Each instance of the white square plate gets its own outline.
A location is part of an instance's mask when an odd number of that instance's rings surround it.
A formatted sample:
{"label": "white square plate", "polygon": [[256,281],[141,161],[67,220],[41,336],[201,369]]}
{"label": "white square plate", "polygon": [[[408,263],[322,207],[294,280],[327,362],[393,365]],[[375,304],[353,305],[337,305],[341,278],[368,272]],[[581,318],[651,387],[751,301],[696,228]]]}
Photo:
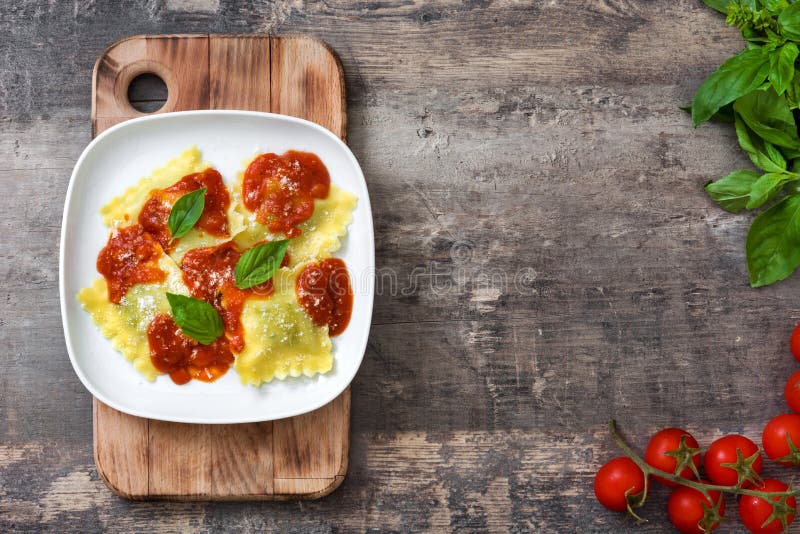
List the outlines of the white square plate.
{"label": "white square plate", "polygon": [[[356,374],[365,352],[371,319],[374,284],[374,237],[369,197],[362,171],[348,147],[329,131],[313,123],[291,117],[265,113],[215,110],[167,113],[130,120],[103,132],[87,146],[74,168],[67,191],[62,226],[60,257],[60,294],[62,318],[68,352],[75,371],[88,390],[102,402],[118,410],[138,416],[169,421],[195,423],[237,423],[274,420],[309,412],[331,401],[344,390]],[[312,378],[290,378],[284,381],[275,380],[258,388],[243,385],[234,369],[213,383],[194,381],[180,387],[164,375],[150,383],[105,339],[76,299],[76,293],[97,277],[96,256],[109,238],[98,211],[101,206],[193,144],[199,148],[204,159],[216,168],[229,185],[233,184],[245,160],[263,152],[281,153],[291,148],[317,154],[328,168],[332,182],[359,197],[348,234],[336,256],[346,261],[355,293],[351,321],[344,333],[333,339],[334,366],[331,372]]]}

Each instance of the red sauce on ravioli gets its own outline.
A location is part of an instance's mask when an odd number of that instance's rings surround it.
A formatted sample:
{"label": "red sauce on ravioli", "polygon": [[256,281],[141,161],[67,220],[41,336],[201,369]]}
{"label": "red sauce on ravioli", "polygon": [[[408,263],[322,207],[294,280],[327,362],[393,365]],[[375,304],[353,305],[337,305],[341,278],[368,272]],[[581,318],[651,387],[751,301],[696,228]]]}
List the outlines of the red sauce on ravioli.
{"label": "red sauce on ravioli", "polygon": [[[242,253],[233,242],[227,242],[217,246],[192,249],[184,255],[181,265],[184,280],[192,296],[209,302],[220,314],[233,351],[240,352],[244,347],[244,331],[240,319],[245,302],[248,298],[256,296],[265,297],[270,295],[275,291],[271,279],[263,283],[247,289],[239,289],[235,283],[234,269]],[[289,257],[286,253],[280,267],[288,265]]]}
{"label": "red sauce on ravioli", "polygon": [[328,170],[318,156],[312,153],[290,150],[281,155],[270,153],[260,155],[249,165],[244,174],[242,186],[243,205],[256,215],[256,219],[274,233],[282,233],[287,237],[292,238],[302,235],[298,225],[310,218],[314,210],[314,198],[327,198],[329,192],[330,180]]}
{"label": "red sauce on ravioli", "polygon": [[99,253],[96,264],[98,272],[103,275],[107,283],[109,301],[116,304],[120,302],[130,288],[137,284],[163,282],[166,278],[166,273],[159,267],[158,262],[164,251],[156,240],[139,225],[134,225],[113,230],[106,245]]}
{"label": "red sauce on ravioli", "polygon": [[177,384],[184,384],[193,379],[209,382],[213,381],[225,374],[234,360],[227,338],[222,336],[209,345],[200,344],[182,333],[180,329],[169,314],[159,314],[148,324],[147,335],[151,360],[155,368],[161,372],[168,373],[171,379]]}
{"label": "red sauce on ravioli", "polygon": [[[169,375],[176,384],[184,384],[193,379],[210,382],[224,375],[234,361],[234,354],[244,349],[244,333],[240,315],[248,298],[270,296],[274,291],[272,280],[244,290],[236,288],[234,270],[242,252],[232,241],[217,246],[192,249],[184,255],[181,265],[183,278],[191,294],[212,304],[223,320],[225,334],[209,345],[200,344],[183,334],[170,314],[159,314],[148,325],[147,336],[151,359],[156,369]],[[114,230],[97,259],[97,268],[107,281],[110,302],[118,304],[132,286],[142,283],[156,283],[166,281],[166,273],[159,268],[158,262],[162,254],[175,246],[168,228],[169,215],[173,205],[182,195],[207,187],[204,210],[194,228],[221,237],[230,237],[227,219],[230,197],[220,174],[212,168],[202,172],[187,175],[170,187],[151,191],[140,212],[137,224]],[[271,153],[258,156],[245,171],[242,186],[243,203],[272,233],[281,233],[292,239],[302,234],[299,225],[310,218],[314,211],[314,199],[327,198],[331,182],[327,168],[315,154],[297,151],[288,151],[281,155]],[[297,279],[295,289],[299,303],[317,325],[327,325],[331,336],[339,335],[348,325],[352,311],[353,294],[346,266],[340,259],[327,259],[306,266]],[[280,266],[289,265],[288,253]]]}
{"label": "red sauce on ravioli", "polygon": [[330,336],[340,335],[346,328],[349,323],[352,311],[353,299],[353,294],[346,265],[341,259],[330,258],[317,262],[308,264],[298,276],[295,289],[298,301],[305,311],[318,326],[328,326]]}
{"label": "red sauce on ravioli", "polygon": [[230,205],[230,197],[219,172],[214,169],[210,168],[198,173],[189,174],[168,188],[152,190],[141,210],[138,219],[139,224],[148,232],[154,236],[168,252],[175,245],[168,227],[168,220],[172,207],[179,198],[193,191],[203,188],[207,188],[203,211],[194,228],[204,231],[216,236],[228,237],[227,211]]}

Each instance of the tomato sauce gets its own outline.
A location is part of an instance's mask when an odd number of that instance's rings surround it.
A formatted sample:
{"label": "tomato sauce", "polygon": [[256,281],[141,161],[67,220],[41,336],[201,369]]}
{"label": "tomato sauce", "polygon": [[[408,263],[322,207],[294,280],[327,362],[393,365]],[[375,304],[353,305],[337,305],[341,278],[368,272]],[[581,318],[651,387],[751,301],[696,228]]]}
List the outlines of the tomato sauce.
{"label": "tomato sauce", "polygon": [[242,186],[243,203],[247,209],[256,214],[256,219],[274,233],[282,233],[289,238],[298,237],[302,232],[297,226],[310,218],[314,210],[314,198],[327,198],[329,192],[330,180],[328,170],[318,156],[312,153],[290,150],[281,155],[270,153],[260,155],[249,165],[244,174]]}
{"label": "tomato sauce", "polygon": [[[240,352],[244,347],[244,331],[240,319],[245,302],[249,298],[254,296],[267,297],[275,291],[271,279],[263,283],[244,290],[236,287],[234,269],[242,253],[233,242],[227,242],[217,246],[192,249],[185,254],[181,264],[183,278],[192,296],[209,302],[220,314],[233,351]],[[288,265],[289,258],[287,253],[282,260],[281,267]]]}
{"label": "tomato sauce", "polygon": [[230,197],[219,172],[210,168],[199,173],[189,174],[168,188],[153,190],[141,210],[138,219],[139,224],[156,238],[167,252],[174,246],[174,240],[171,244],[172,236],[168,228],[168,220],[172,207],[179,198],[193,191],[206,187],[204,210],[194,227],[220,237],[229,237],[229,232],[227,222],[227,211],[230,205]]}
{"label": "tomato sauce", "polygon": [[171,316],[167,314],[159,314],[150,323],[147,330],[147,334],[151,360],[156,369],[169,375],[176,384],[184,384],[193,379],[209,382],[213,381],[225,374],[234,360],[226,337],[222,336],[209,345],[202,345],[183,334]]}
{"label": "tomato sauce", "polygon": [[353,293],[345,263],[341,259],[329,258],[306,266],[297,278],[295,289],[298,301],[306,312],[318,326],[329,326],[329,335],[334,336],[341,334],[346,328],[350,320],[353,302]]}
{"label": "tomato sauce", "polygon": [[108,298],[113,303],[118,304],[132,286],[142,283],[157,283],[166,280],[166,273],[159,268],[158,261],[164,251],[156,240],[139,225],[134,225],[113,230],[106,245],[99,253],[96,264],[97,270],[106,280],[108,288]]}

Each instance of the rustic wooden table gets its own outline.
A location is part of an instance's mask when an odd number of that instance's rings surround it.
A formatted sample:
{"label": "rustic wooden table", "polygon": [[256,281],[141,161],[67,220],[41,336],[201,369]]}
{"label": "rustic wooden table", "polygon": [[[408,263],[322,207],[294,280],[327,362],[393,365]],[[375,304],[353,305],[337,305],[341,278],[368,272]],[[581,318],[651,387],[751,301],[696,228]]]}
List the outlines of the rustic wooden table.
{"label": "rustic wooden table", "polygon": [[[0,531],[59,530],[213,531],[225,528],[311,531],[416,530],[655,532],[667,527],[661,491],[643,512],[651,521],[640,527],[600,508],[592,494],[593,471],[618,451],[606,431],[606,421],[614,416],[639,450],[656,428],[683,425],[706,443],[725,432],[743,432],[756,440],[767,417],[785,411],[781,393],[784,380],[797,367],[788,354],[787,337],[800,312],[800,276],[761,291],[748,288],[742,248],[749,217],[726,214],[705,198],[703,183],[746,164],[729,127],[704,126],[695,131],[682,110],[705,75],[743,45],[737,33],[697,0],[485,2],[275,2],[160,0],[124,2],[52,2],[25,0],[0,4],[0,115],[2,247],[0,342],[7,352],[0,360]],[[72,371],[63,340],[58,302],[57,260],[62,207],[70,170],[90,136],[90,80],[93,63],[106,46],[127,34],[175,33],[300,32],[324,38],[339,53],[347,76],[350,143],[367,176],[375,217],[379,284],[369,349],[352,389],[352,446],[348,478],[333,495],[312,503],[141,503],[118,499],[99,481],[92,458],[91,398]],[[735,520],[718,531],[737,531]]]}

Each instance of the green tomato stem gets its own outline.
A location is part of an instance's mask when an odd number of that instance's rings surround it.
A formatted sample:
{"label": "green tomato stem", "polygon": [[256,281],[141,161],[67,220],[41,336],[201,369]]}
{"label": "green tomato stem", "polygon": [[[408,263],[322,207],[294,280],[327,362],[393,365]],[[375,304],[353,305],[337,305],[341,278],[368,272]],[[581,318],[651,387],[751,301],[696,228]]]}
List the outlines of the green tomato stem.
{"label": "green tomato stem", "polygon": [[[617,431],[615,422],[612,418],[609,422],[609,432],[622,450],[643,472],[647,480],[649,476],[653,475],[672,482],[695,489],[703,493],[709,502],[713,502],[708,493],[710,491],[717,491],[739,495],[747,495],[761,498],[765,500],[770,500],[775,497],[786,496],[791,497],[800,495],[800,489],[777,492],[768,492],[742,488],[738,486],[731,486],[707,484],[686,479],[650,466],[638,455],[634,452]],[[643,498],[641,504],[645,503]]]}

